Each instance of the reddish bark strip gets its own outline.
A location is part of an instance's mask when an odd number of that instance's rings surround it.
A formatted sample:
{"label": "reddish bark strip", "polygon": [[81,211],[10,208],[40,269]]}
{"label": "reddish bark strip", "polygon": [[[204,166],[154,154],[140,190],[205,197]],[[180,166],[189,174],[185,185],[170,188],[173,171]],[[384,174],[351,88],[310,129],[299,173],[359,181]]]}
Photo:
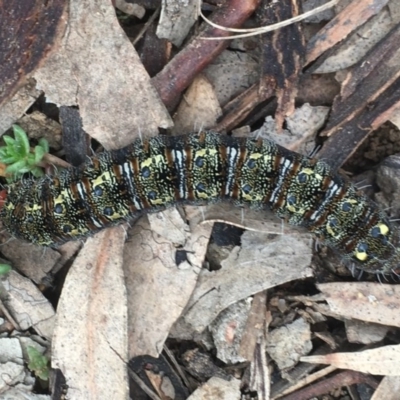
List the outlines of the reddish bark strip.
{"label": "reddish bark strip", "polygon": [[[179,99],[180,94],[190,85],[196,75],[200,72],[218,55],[229,45],[230,41],[226,40],[214,41],[210,41],[202,39],[204,37],[227,37],[231,35],[229,32],[223,31],[212,27],[205,23],[204,27],[198,35],[179,53],[166,65],[162,71],[153,78],[153,83],[166,107],[170,110],[173,109]],[[240,27],[243,22],[254,12],[259,3],[259,0],[227,0],[222,7],[215,12],[210,19],[215,23],[222,26],[235,28]]]}

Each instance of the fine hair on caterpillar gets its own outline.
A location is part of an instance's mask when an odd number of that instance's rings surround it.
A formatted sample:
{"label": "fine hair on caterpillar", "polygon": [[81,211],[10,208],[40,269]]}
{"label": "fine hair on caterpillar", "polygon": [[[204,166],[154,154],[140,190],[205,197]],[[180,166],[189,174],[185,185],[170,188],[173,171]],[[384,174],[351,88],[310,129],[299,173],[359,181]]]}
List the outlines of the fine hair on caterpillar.
{"label": "fine hair on caterpillar", "polygon": [[10,185],[0,215],[3,224],[13,236],[44,246],[50,246],[81,238],[105,228],[135,218],[145,212],[156,212],[177,204],[205,204],[226,200],[238,206],[247,206],[261,211],[270,209],[280,218],[292,225],[305,227],[321,241],[339,252],[347,263],[363,271],[381,274],[397,273],[400,259],[400,231],[378,205],[357,190],[355,186],[325,163],[288,150],[270,141],[261,139],[235,138],[209,131],[174,137],[164,136],[138,140],[123,149],[102,153],[89,159],[79,168],[72,168],[35,180],[29,180]]}

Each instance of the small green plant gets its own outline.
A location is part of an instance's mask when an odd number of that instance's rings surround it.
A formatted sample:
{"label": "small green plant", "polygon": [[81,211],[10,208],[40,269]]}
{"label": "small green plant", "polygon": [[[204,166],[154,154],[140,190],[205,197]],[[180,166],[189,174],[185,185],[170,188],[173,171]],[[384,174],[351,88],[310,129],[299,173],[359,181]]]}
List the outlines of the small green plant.
{"label": "small green plant", "polygon": [[39,378],[45,381],[49,380],[49,369],[50,371],[49,359],[38,351],[34,346],[28,346],[26,350],[28,355],[29,362],[28,363],[28,368]]}
{"label": "small green plant", "polygon": [[12,269],[10,265],[6,264],[4,264],[0,263],[0,277],[6,274],[12,270],[10,269]]}
{"label": "small green plant", "polygon": [[3,138],[6,145],[0,147],[0,162],[8,165],[5,172],[13,178],[7,177],[11,180],[15,180],[24,174],[29,172],[36,177],[40,177],[44,174],[42,169],[37,165],[42,161],[43,157],[49,150],[49,146],[46,139],[40,139],[38,145],[32,150],[31,150],[28,137],[24,130],[17,125],[13,125],[14,138],[8,135],[4,135]]}

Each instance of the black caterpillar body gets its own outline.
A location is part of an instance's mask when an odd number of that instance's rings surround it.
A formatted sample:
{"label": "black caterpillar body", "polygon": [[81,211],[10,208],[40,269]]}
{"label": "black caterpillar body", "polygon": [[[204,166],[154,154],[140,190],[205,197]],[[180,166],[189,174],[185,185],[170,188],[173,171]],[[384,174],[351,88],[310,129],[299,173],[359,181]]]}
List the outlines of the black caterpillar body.
{"label": "black caterpillar body", "polygon": [[128,147],[115,151],[105,152],[89,160],[80,168],[67,169],[54,176],[47,176],[42,179],[22,182],[8,187],[6,200],[0,213],[0,217],[6,227],[14,236],[45,246],[59,244],[72,239],[82,238],[89,234],[133,218],[144,212],[155,212],[180,203],[201,204],[223,200],[228,200],[239,206],[246,205],[259,209],[270,209],[279,217],[293,225],[304,226],[331,247],[338,250],[349,262],[364,270],[383,274],[397,271],[400,259],[400,231],[376,204],[358,192],[356,188],[341,176],[333,172],[327,164],[287,150],[270,141],[258,139],[233,138],[211,132],[175,137],[161,136],[142,141],[138,140]]}

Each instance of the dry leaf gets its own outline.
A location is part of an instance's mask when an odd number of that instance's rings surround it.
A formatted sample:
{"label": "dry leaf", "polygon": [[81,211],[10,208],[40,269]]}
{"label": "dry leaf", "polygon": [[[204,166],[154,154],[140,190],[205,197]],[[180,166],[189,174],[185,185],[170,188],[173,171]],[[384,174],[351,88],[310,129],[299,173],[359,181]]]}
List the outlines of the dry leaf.
{"label": "dry leaf", "polygon": [[53,334],[55,312],[51,304],[31,281],[12,270],[8,273],[6,278],[1,281],[1,287],[0,294],[6,302],[8,310],[19,325],[22,330],[26,330],[30,328],[34,328],[38,334],[50,340]]}
{"label": "dry leaf", "polygon": [[301,358],[302,362],[328,364],[343,369],[349,369],[375,375],[394,376],[400,376],[400,345],[390,345],[374,349],[350,353],[335,353],[326,355],[306,356]]}
{"label": "dry leaf", "polygon": [[345,320],[346,335],[350,343],[355,343],[370,344],[379,342],[384,339],[386,335],[389,330],[389,327],[384,325],[370,323],[366,323],[362,321],[356,320],[349,320]]}
{"label": "dry leaf", "polygon": [[122,226],[106,230],[88,239],[71,268],[66,279],[57,309],[57,317],[53,343],[52,367],[60,369],[65,376],[68,387],[68,398],[73,400],[90,399],[128,399],[127,354],[127,315],[126,296],[122,266],[122,254],[125,232]]}
{"label": "dry leaf", "polygon": [[21,344],[18,338],[8,338],[4,337],[0,339],[1,358],[0,359],[0,396],[4,399],[12,399],[7,391],[10,386],[16,386],[23,383],[26,379],[26,371],[24,367],[24,359]]}
{"label": "dry leaf", "polygon": [[217,377],[213,377],[204,384],[197,389],[187,400],[206,400],[210,399],[227,400],[241,400],[240,385],[240,380],[236,379],[232,379],[229,381]]}
{"label": "dry leaf", "polygon": [[49,248],[45,248],[38,246],[16,239],[9,240],[10,235],[5,233],[1,235],[2,240],[2,244],[8,243],[2,246],[2,254],[10,261],[13,266],[17,267],[19,271],[32,280],[37,284],[41,284],[47,277],[49,273],[54,267],[60,259],[60,255],[56,250]]}
{"label": "dry leaf", "polygon": [[[226,203],[215,203],[202,208],[203,217],[202,220],[204,223],[213,222],[221,222],[240,227],[246,230],[254,231],[262,233],[281,235],[297,235],[306,233],[305,228],[291,226],[285,223],[268,210],[263,211],[257,210],[253,210],[246,208],[239,208]],[[190,210],[190,206],[186,206],[187,215],[190,221],[192,217]]]}
{"label": "dry leaf", "polygon": [[45,2],[37,1],[28,1],[23,4],[18,0],[10,0],[5,2],[1,2],[0,15],[0,104],[7,102],[15,93],[19,86],[25,82],[27,78],[43,61],[51,50],[55,50],[57,40],[66,30],[66,9],[68,9],[68,3],[61,0],[50,0]]}
{"label": "dry leaf", "polygon": [[43,66],[34,74],[39,87],[44,90],[48,100],[57,104],[68,105],[79,105],[84,129],[92,136],[108,148],[120,148],[132,142],[139,134],[147,136],[155,133],[159,127],[169,128],[172,124],[169,116],[151,84],[150,79],[132,45],[120,26],[111,3],[106,0],[91,1],[87,0],[82,1],[72,0],[69,5],[68,33],[63,36],[59,50],[48,58]]}
{"label": "dry leaf", "polygon": [[230,49],[222,52],[204,71],[205,75],[214,88],[218,100],[220,105],[225,106],[231,100],[242,93],[243,90],[258,82],[259,78],[259,65],[249,53],[241,51],[233,51]]}
{"label": "dry leaf", "polygon": [[218,117],[222,116],[222,111],[215,93],[212,86],[204,75],[198,75],[188,89],[183,99],[178,108],[177,113],[174,119],[175,125],[171,132],[171,133],[176,135],[207,128],[214,126]]}
{"label": "dry leaf", "polygon": [[42,93],[35,87],[34,80],[30,80],[30,81],[19,89],[9,101],[0,107],[0,134],[2,134],[11,127],[11,125],[23,115],[36,100],[39,96]]}
{"label": "dry leaf", "polygon": [[390,400],[398,400],[400,389],[400,377],[396,376],[386,376],[380,382],[378,387],[372,396],[370,400],[383,400],[381,399]]}
{"label": "dry leaf", "polygon": [[313,276],[310,267],[312,252],[310,248],[311,242],[308,237],[282,236],[271,239],[270,235],[248,231],[241,236],[242,247],[235,247],[228,258],[222,262],[222,269],[215,271],[201,270],[196,287],[183,315],[176,324],[171,334],[175,337],[188,339],[192,337],[194,332],[201,332],[208,327],[220,312],[230,305],[242,299],[271,287],[293,280]]}
{"label": "dry leaf", "polygon": [[124,261],[128,298],[130,358],[144,354],[151,355],[157,357],[161,351],[172,325],[181,314],[191,295],[204,259],[211,230],[210,226],[200,225],[191,230],[191,234],[183,247],[176,248],[174,243],[152,231],[146,217],[142,217],[129,232],[129,243],[125,246]]}
{"label": "dry leaf", "polygon": [[330,308],[333,312],[346,318],[352,318],[364,321],[400,327],[400,316],[398,312],[398,304],[400,304],[400,286],[391,285],[387,285],[379,283],[363,282],[355,282],[351,283],[345,282],[320,284],[316,287],[325,295]]}
{"label": "dry leaf", "polygon": [[173,207],[165,211],[153,214],[148,214],[147,217],[149,221],[151,230],[155,233],[167,239],[174,244],[177,245],[183,246],[190,236],[189,227],[183,219],[176,207]]}

